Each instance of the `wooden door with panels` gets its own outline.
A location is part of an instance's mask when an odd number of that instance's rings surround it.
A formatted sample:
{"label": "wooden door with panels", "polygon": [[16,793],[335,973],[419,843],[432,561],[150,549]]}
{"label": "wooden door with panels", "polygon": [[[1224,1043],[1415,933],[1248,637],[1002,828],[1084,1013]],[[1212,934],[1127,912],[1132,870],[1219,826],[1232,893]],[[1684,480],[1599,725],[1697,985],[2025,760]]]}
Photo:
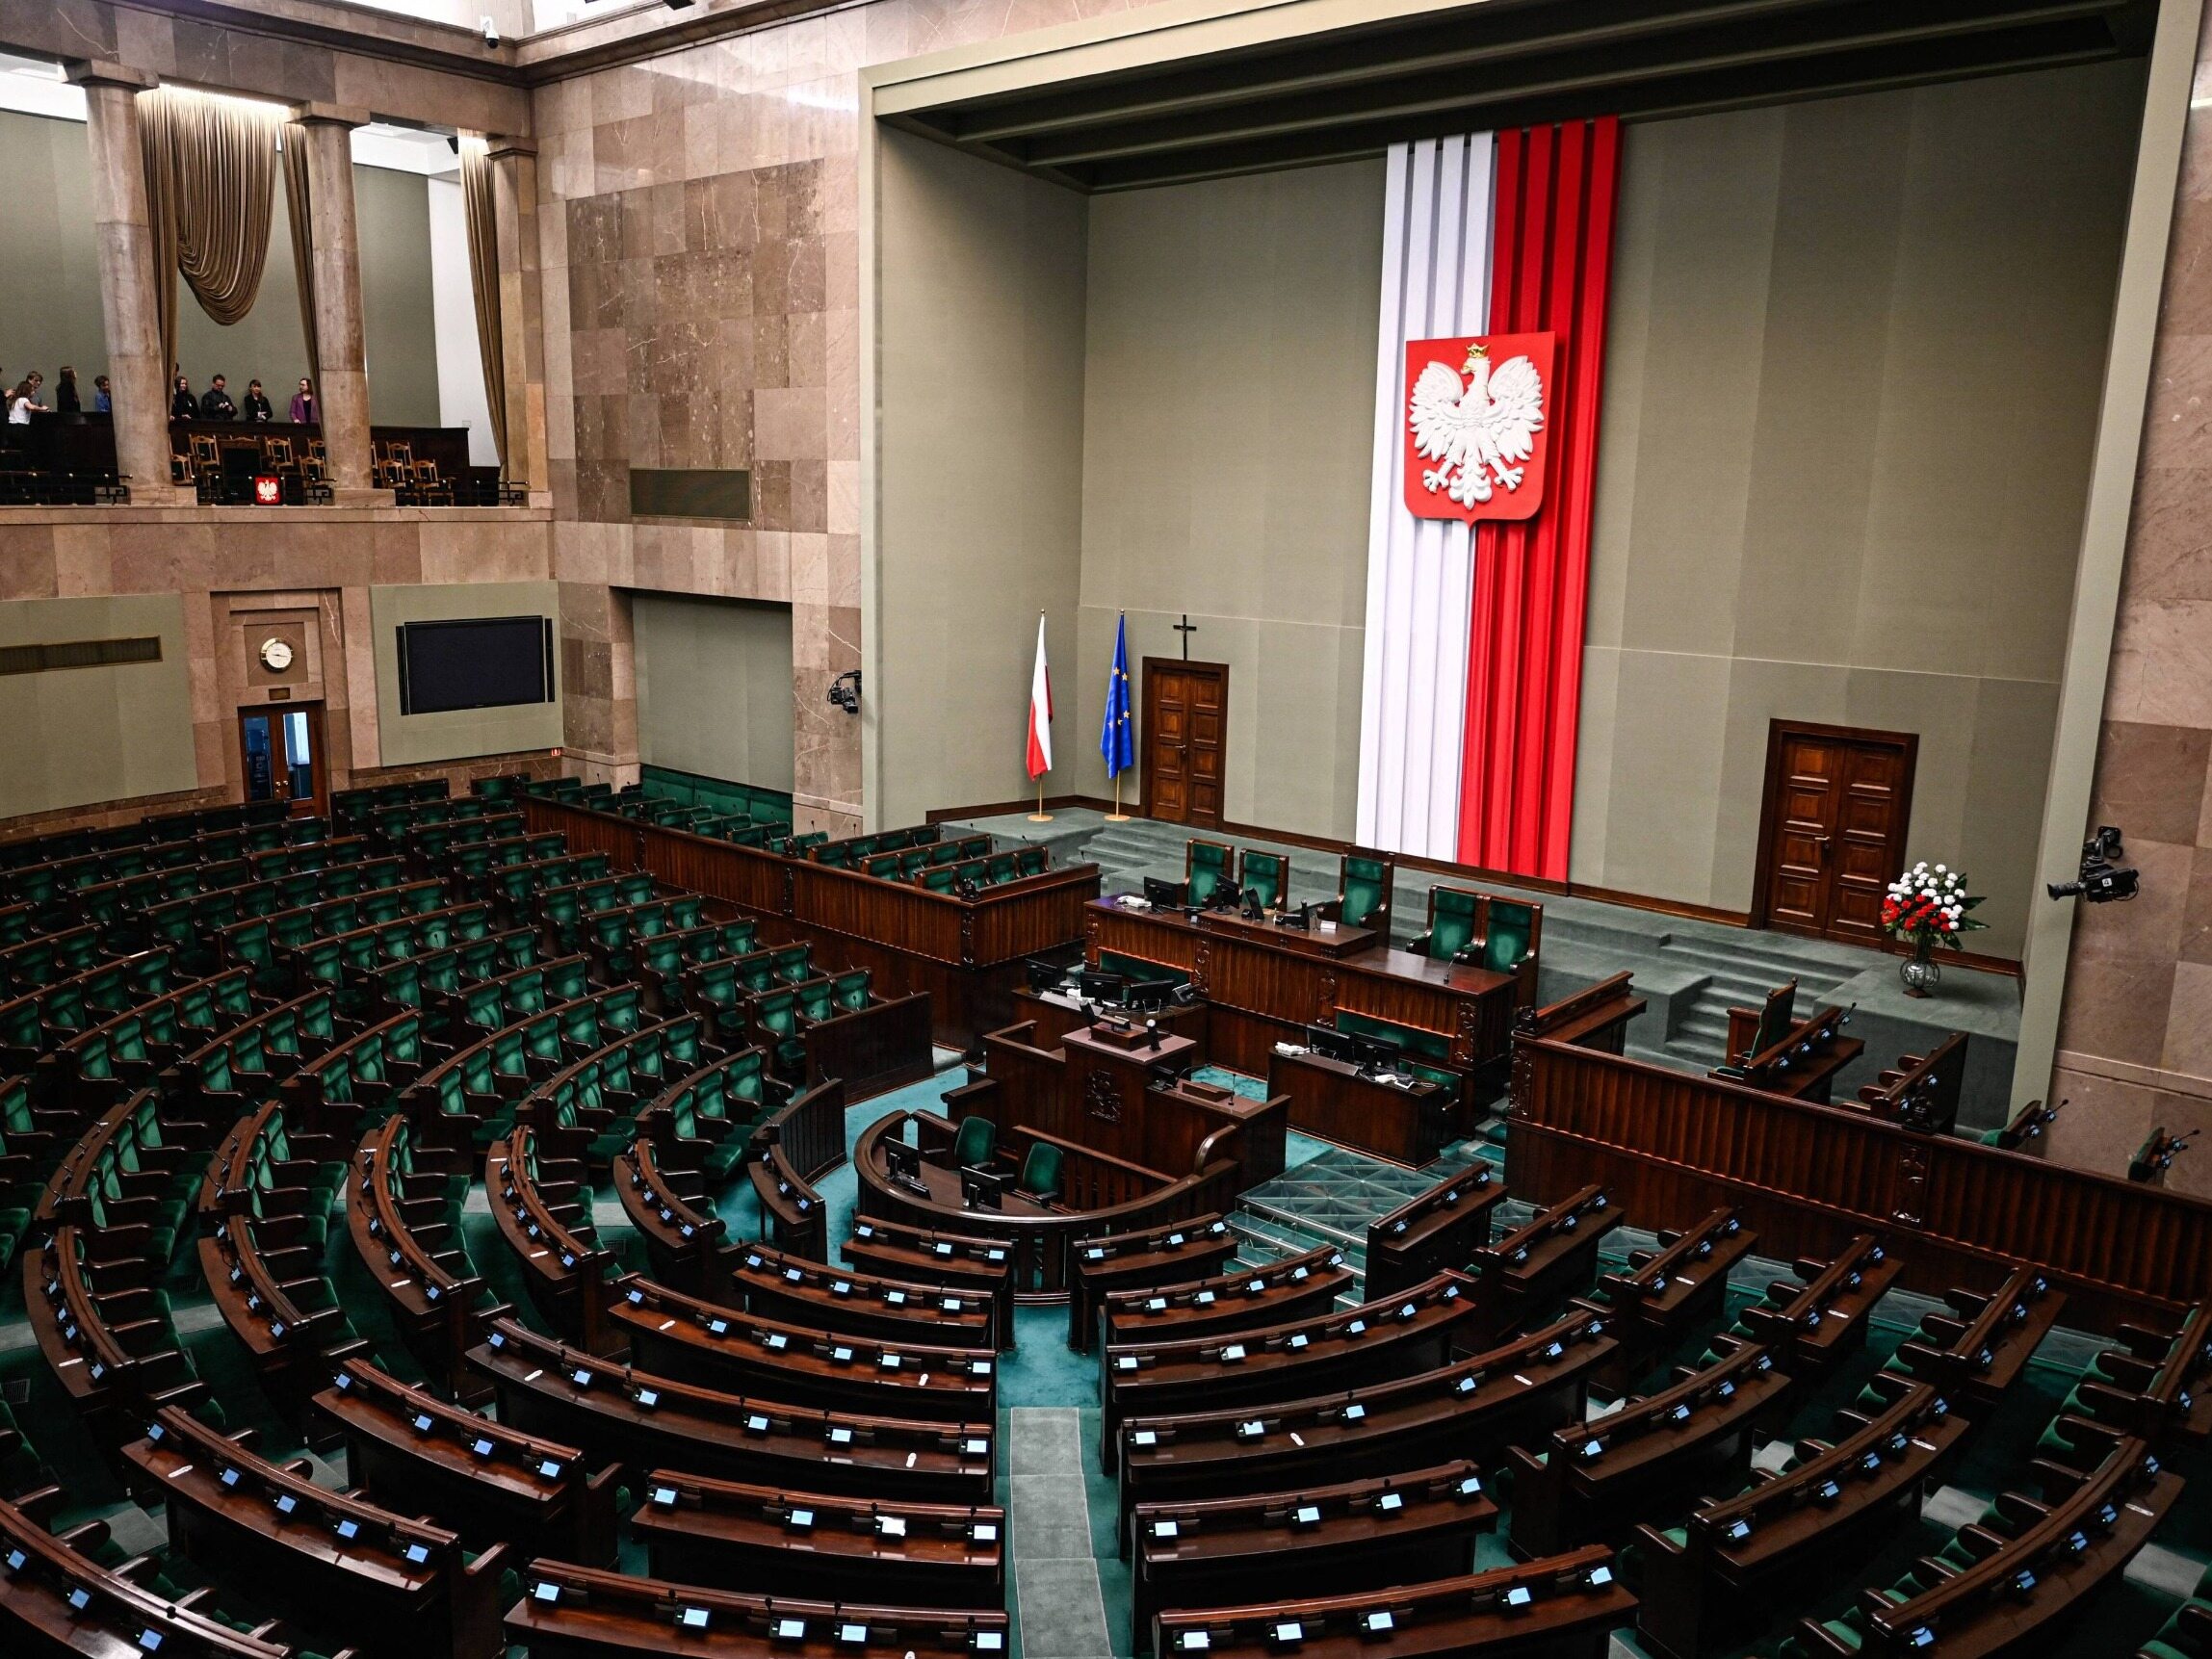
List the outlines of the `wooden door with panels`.
{"label": "wooden door with panels", "polygon": [[1901,869],[1910,817],[1917,735],[1779,720],[1771,724],[1752,921],[1774,929],[1884,947],[1881,910],[1889,883]]}
{"label": "wooden door with panels", "polygon": [[1223,817],[1228,669],[1226,664],[1147,657],[1143,661],[1142,776],[1144,812],[1152,818],[1199,826],[1219,826]]}

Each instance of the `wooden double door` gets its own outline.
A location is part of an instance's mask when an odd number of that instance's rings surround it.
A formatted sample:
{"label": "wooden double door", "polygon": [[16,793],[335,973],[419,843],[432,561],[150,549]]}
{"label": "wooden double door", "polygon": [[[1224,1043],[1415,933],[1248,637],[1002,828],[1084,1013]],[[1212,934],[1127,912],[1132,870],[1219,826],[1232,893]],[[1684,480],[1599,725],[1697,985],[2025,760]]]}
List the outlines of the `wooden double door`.
{"label": "wooden double door", "polygon": [[1218,826],[1223,818],[1228,665],[1151,657],[1143,659],[1142,750],[1143,806],[1151,818],[1198,826]]}
{"label": "wooden double door", "polygon": [[1754,922],[1780,930],[1883,947],[1881,910],[1889,884],[1901,870],[1911,809],[1917,739],[1915,735],[1776,720],[1771,723]]}

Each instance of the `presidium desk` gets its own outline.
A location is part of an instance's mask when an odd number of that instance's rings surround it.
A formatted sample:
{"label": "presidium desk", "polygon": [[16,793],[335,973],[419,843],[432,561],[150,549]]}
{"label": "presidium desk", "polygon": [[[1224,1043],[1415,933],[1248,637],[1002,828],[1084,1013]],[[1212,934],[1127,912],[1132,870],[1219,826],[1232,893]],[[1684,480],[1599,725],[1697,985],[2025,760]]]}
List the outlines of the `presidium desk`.
{"label": "presidium desk", "polygon": [[1210,1005],[1206,1034],[1210,1060],[1256,1077],[1268,1076],[1275,1042],[1304,1042],[1304,1026],[1331,1024],[1339,1009],[1433,1034],[1447,1041],[1449,1064],[1466,1072],[1486,1073],[1502,1083],[1516,1011],[1517,977],[1476,967],[1441,962],[1391,947],[1376,933],[1355,928],[1309,932],[1220,914],[1131,909],[1112,899],[1093,899],[1084,907],[1086,961],[1095,969],[1104,951],[1184,972]]}

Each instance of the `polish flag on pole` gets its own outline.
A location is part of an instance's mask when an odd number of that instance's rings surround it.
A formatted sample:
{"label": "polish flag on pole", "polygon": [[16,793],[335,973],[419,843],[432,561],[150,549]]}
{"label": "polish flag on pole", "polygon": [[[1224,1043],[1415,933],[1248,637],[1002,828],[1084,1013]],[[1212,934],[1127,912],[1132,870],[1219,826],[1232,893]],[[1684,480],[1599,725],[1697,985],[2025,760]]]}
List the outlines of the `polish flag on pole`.
{"label": "polish flag on pole", "polygon": [[1028,774],[1033,779],[1040,777],[1053,766],[1050,726],[1052,718],[1052,698],[1046,649],[1045,617],[1040,611],[1028,720],[1027,758]]}

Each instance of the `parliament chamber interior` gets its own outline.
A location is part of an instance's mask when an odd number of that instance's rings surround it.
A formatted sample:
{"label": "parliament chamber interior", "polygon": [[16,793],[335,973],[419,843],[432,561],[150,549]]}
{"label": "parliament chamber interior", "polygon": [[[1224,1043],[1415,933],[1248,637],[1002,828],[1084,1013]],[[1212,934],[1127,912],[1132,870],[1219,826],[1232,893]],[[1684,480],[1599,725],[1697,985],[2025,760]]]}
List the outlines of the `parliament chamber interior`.
{"label": "parliament chamber interior", "polygon": [[0,1656],[157,1659],[2212,1659],[2212,23],[2202,0],[1783,0],[1698,8],[1653,0],[0,0]]}

